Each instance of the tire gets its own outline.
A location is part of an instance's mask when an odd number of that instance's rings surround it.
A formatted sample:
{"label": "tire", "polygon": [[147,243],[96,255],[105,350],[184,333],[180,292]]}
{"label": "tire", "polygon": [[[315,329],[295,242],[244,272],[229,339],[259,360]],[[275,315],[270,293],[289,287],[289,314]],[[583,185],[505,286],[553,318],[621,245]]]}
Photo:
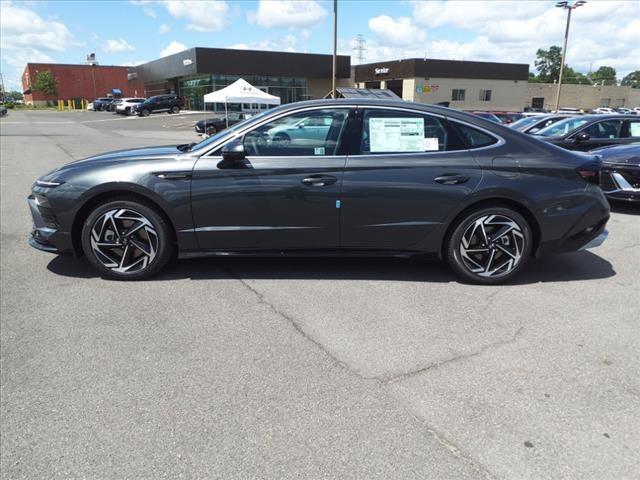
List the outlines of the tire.
{"label": "tire", "polygon": [[273,138],[273,142],[280,146],[284,147],[288,147],[291,143],[291,139],[290,136],[285,133],[277,133]]}
{"label": "tire", "polygon": [[169,113],[178,114],[180,112],[180,108],[177,106],[172,106]]}
{"label": "tire", "polygon": [[[174,248],[171,228],[156,208],[136,200],[114,199],[98,205],[88,216],[83,224],[81,236],[83,250],[89,261],[104,277],[120,280],[139,280],[148,278],[159,272],[173,256]],[[128,229],[133,230],[129,235],[123,235]]]}
{"label": "tire", "polygon": [[517,275],[525,265],[531,255],[533,240],[530,226],[524,217],[511,208],[496,205],[481,208],[466,214],[458,220],[445,244],[445,258],[455,273],[468,282],[486,285],[498,284],[507,282]]}
{"label": "tire", "polygon": [[212,126],[206,128],[206,135],[211,136],[215,135],[217,132],[217,131],[216,127]]}
{"label": "tire", "polygon": [[144,117],[148,117],[150,114],[151,113],[150,110],[145,108],[141,110],[140,115]]}

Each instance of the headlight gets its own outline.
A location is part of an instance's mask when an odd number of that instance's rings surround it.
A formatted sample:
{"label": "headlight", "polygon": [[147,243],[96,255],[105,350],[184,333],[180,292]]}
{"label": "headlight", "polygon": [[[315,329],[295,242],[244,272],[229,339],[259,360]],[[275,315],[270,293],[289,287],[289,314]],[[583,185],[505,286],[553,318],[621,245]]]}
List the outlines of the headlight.
{"label": "headlight", "polygon": [[64,183],[63,181],[58,182],[54,181],[50,181],[36,180],[36,185],[38,186],[50,188],[54,188]]}

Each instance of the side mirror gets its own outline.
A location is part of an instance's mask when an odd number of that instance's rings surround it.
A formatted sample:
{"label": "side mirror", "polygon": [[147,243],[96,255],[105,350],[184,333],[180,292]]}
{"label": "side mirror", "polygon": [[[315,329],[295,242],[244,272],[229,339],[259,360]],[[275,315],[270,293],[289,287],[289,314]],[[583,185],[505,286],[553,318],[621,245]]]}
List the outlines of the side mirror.
{"label": "side mirror", "polygon": [[223,147],[221,153],[222,159],[217,166],[220,169],[247,168],[243,161],[246,157],[246,156],[243,144],[239,140],[234,140]]}
{"label": "side mirror", "polygon": [[585,141],[587,141],[590,139],[590,135],[589,134],[585,132],[581,132],[574,137],[574,141],[577,143]]}

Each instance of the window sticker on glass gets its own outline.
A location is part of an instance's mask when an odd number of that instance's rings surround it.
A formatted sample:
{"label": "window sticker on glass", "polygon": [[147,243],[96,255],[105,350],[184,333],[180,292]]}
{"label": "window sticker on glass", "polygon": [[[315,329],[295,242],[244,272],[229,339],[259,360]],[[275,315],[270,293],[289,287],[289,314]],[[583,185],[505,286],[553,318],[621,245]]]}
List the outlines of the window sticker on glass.
{"label": "window sticker on glass", "polygon": [[428,138],[424,138],[424,151],[438,151],[439,149],[439,141],[437,137],[430,137]]}
{"label": "window sticker on glass", "polygon": [[325,155],[325,147],[314,147],[314,155]]}
{"label": "window sticker on glass", "polygon": [[630,136],[633,137],[640,137],[640,122],[638,122],[634,121],[630,123]]}
{"label": "window sticker on glass", "polygon": [[420,117],[414,118],[369,118],[370,147],[370,152],[415,152],[424,151],[424,119]]}

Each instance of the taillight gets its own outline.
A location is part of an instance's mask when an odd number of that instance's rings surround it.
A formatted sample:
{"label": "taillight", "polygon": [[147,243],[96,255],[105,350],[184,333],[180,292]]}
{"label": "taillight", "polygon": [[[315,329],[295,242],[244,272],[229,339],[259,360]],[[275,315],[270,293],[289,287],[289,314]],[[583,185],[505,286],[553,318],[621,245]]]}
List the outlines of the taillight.
{"label": "taillight", "polygon": [[602,163],[599,159],[594,161],[589,162],[582,165],[576,169],[577,173],[587,182],[592,184],[599,185],[600,181],[600,172]]}

